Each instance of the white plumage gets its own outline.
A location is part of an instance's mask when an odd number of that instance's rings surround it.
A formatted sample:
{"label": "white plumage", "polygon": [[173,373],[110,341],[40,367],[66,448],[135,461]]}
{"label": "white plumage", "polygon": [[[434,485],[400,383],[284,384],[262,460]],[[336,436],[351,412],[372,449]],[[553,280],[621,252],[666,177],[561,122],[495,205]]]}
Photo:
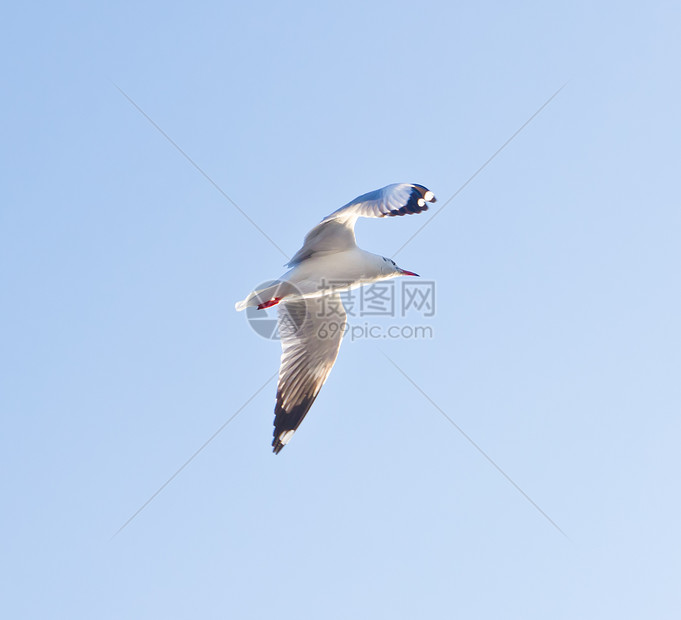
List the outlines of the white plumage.
{"label": "white plumage", "polygon": [[[419,213],[428,209],[428,203],[437,201],[432,192],[420,184],[393,184],[358,197],[325,218],[306,235],[303,245],[287,264],[291,269],[265,288],[254,291],[244,300],[236,304],[237,311],[253,306],[263,309],[279,304],[278,318],[282,349],[275,413],[273,447],[276,454],[287,444],[307,413],[332,369],[341,343],[346,315],[338,293],[372,282],[404,275],[413,276],[418,274],[401,269],[390,259],[364,251],[356,245],[354,226],[359,217],[381,218]],[[329,314],[328,307],[334,307],[334,314]]]}

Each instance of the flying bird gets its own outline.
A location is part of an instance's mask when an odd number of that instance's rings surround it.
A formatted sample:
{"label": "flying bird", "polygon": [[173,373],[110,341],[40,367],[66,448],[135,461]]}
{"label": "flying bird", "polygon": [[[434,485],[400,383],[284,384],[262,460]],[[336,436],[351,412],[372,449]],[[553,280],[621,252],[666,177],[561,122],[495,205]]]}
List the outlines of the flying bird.
{"label": "flying bird", "polygon": [[339,293],[373,282],[403,276],[415,276],[419,274],[399,268],[391,259],[362,250],[357,246],[354,229],[358,217],[381,218],[420,213],[428,209],[428,203],[437,202],[434,194],[423,185],[398,183],[361,195],[326,217],[306,235],[303,245],[286,265],[290,269],[276,280],[268,283],[235,304],[237,312],[252,306],[262,310],[278,304],[278,324],[282,350],[275,409],[273,451],[277,455],[290,440],[312,405],[334,365],[344,331],[346,316]]}

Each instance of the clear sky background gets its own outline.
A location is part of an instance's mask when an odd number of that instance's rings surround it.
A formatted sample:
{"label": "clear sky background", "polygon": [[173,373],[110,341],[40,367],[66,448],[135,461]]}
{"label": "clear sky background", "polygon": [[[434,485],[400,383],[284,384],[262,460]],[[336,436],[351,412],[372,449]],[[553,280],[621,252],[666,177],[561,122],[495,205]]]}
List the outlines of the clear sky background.
{"label": "clear sky background", "polygon": [[[491,2],[193,3],[67,3],[7,4],[1,11],[2,110],[0,240],[2,547],[0,613],[5,618],[131,619],[260,618],[678,618],[681,611],[680,397],[680,42],[681,10],[676,2]],[[438,284],[433,340],[345,341],[329,381],[294,439],[278,457],[270,452],[275,384],[271,382],[123,531],[111,537],[202,444],[252,397],[278,367],[279,345],[256,336],[233,304],[260,281],[280,275],[284,258],[116,89],[117,84],[290,256],[316,221],[357,195],[392,182],[420,182],[434,191],[441,205],[567,80],[567,87],[399,255],[398,263]],[[359,245],[389,257],[433,213],[358,224]],[[379,346],[568,535],[565,539],[380,353]]]}

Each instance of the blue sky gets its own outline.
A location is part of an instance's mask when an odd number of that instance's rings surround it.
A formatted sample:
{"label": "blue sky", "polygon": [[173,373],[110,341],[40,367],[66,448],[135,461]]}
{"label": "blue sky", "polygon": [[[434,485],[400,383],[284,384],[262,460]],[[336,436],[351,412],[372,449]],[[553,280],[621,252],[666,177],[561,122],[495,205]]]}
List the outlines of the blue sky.
{"label": "blue sky", "polygon": [[[67,2],[3,7],[0,63],[3,75],[0,222],[2,473],[2,616],[16,618],[598,618],[679,617],[680,344],[679,37],[681,11],[676,3],[477,3],[199,4]],[[289,256],[297,250],[307,229],[360,193],[394,182],[422,182],[444,202],[566,81],[562,92],[399,254],[398,264],[437,283],[434,338],[345,342],[331,377],[295,438],[277,458],[270,451],[275,384],[271,383],[117,536],[110,538],[203,443],[252,397],[278,367],[279,344],[258,337],[233,306],[252,286],[282,273],[283,256],[119,93],[121,87]],[[415,217],[358,223],[358,242],[365,248],[390,257],[432,212]],[[567,540],[380,354],[382,350],[568,535]]]}

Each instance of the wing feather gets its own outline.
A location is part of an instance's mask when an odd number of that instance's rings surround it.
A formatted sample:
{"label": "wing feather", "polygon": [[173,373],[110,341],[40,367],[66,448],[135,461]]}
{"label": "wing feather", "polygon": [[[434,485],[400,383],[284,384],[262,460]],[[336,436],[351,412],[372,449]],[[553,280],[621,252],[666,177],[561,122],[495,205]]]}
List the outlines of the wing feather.
{"label": "wing feather", "polygon": [[354,227],[358,217],[378,218],[400,216],[419,213],[428,209],[428,203],[436,201],[434,194],[422,185],[401,183],[389,185],[380,189],[361,195],[328,216],[307,234],[302,247],[287,264],[290,268],[317,254],[338,252],[350,249],[356,246]]}
{"label": "wing feather", "polygon": [[[279,326],[282,348],[281,362],[275,409],[273,451],[278,454],[296,430],[309,410],[326,380],[335,362],[341,342],[346,318],[339,294],[335,293],[324,297],[279,303]],[[329,306],[334,308],[334,316],[325,316]]]}

